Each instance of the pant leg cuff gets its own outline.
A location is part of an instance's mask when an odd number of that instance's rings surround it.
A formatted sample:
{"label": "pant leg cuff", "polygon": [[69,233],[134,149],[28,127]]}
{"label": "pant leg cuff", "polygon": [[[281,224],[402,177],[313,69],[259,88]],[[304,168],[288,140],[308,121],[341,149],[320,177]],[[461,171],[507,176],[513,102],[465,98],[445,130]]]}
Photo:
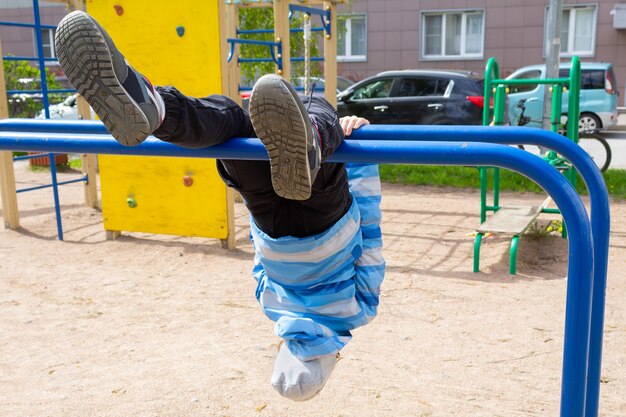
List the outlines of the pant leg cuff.
{"label": "pant leg cuff", "polygon": [[177,96],[167,87],[156,87],[157,92],[159,93],[163,100],[165,105],[165,116],[163,121],[157,130],[152,134],[159,139],[165,140],[174,135],[179,125],[180,115],[180,109],[181,107]]}

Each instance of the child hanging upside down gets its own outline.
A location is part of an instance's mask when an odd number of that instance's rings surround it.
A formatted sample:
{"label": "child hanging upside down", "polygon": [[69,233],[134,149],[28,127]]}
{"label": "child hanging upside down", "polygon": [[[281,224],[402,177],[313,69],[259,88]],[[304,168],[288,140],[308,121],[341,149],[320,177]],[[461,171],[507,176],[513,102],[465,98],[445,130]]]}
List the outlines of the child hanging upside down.
{"label": "child hanging upside down", "polygon": [[200,99],[185,96],[173,87],[155,87],[126,61],[104,29],[87,13],[76,11],[66,16],[57,28],[55,43],[58,59],[68,79],[91,106],[117,141],[128,146],[138,145],[150,135],[187,148],[200,148],[216,145],[235,137],[259,137],[269,154],[269,161],[217,160],[217,167],[222,179],[241,194],[250,214],[251,238],[255,253],[253,275],[257,282],[256,296],[265,314],[274,321],[277,335],[283,339],[277,355],[271,382],[280,395],[299,401],[311,399],[323,388],[334,368],[340,351],[351,338],[351,330],[367,323],[375,317],[385,268],[380,227],[380,184],[377,165],[325,163],[347,135],[369,121],[353,116],[339,119],[335,110],[326,100],[318,97],[300,98],[288,82],[275,75],[262,76],[254,86],[250,101],[250,116],[229,97],[214,95]]}

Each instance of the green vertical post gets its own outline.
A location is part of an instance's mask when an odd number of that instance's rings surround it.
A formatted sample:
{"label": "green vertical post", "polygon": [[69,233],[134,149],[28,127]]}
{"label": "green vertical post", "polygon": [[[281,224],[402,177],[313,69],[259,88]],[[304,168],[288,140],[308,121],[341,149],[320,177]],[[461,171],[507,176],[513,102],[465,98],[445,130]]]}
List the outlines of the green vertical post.
{"label": "green vertical post", "polygon": [[480,221],[482,225],[486,220],[487,183],[487,167],[479,167],[480,185]]}
{"label": "green vertical post", "polygon": [[[495,87],[494,108],[494,125],[499,126],[503,125],[504,119],[504,115],[506,100],[506,86],[501,84]],[[499,207],[499,196],[500,174],[500,168],[494,168],[493,185],[493,205],[497,211]]]}
{"label": "green vertical post", "polygon": [[[492,116],[490,112],[490,105],[491,101],[493,84],[492,81],[495,79],[499,79],[499,68],[496,59],[492,57],[488,59],[485,70],[483,105],[483,125],[486,126],[490,125],[492,120]],[[486,221],[487,202],[488,172],[488,167],[479,167],[480,183],[480,222],[482,223]],[[494,122],[495,124],[496,108],[494,104]]]}
{"label": "green vertical post", "polygon": [[[559,83],[555,83],[555,84],[551,86],[552,90],[551,111],[550,119],[551,127],[552,132],[558,133],[560,127],[561,121],[562,103],[563,89],[563,85]],[[548,159],[553,160],[557,158],[557,154],[551,149],[548,154]]]}
{"label": "green vertical post", "polygon": [[487,126],[491,123],[490,106],[492,90],[492,79],[499,79],[499,70],[498,65],[494,57],[490,57],[485,68],[484,91],[483,116],[483,125]]}
{"label": "green vertical post", "polygon": [[[580,109],[579,101],[580,95],[581,74],[580,67],[580,62],[578,56],[573,56],[571,66],[569,83],[570,91],[569,89],[568,110],[567,133],[568,138],[576,143],[579,141],[579,130],[578,125]],[[573,186],[576,187],[576,172],[572,167],[568,172],[568,179]]]}
{"label": "green vertical post", "polygon": [[[499,126],[503,124],[504,119],[504,115],[506,100],[506,87],[503,85],[499,85],[495,87],[494,108],[494,125]],[[489,105],[486,102],[485,105]]]}
{"label": "green vertical post", "polygon": [[479,272],[480,262],[480,250],[481,242],[483,235],[483,233],[477,233],[475,238],[474,245],[474,257],[473,268],[473,272]]}
{"label": "green vertical post", "polygon": [[513,236],[513,237],[511,241],[510,252],[510,267],[509,271],[510,275],[516,275],[517,255],[518,244],[520,236],[518,235]]}

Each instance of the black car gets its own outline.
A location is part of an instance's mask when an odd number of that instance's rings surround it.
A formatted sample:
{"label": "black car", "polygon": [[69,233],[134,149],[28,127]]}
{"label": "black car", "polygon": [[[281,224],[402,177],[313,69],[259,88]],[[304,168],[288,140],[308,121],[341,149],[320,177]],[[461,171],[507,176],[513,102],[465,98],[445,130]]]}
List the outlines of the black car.
{"label": "black car", "polygon": [[431,125],[482,125],[484,83],[482,78],[476,73],[465,71],[423,70],[385,71],[355,84],[337,95],[338,111],[340,116],[355,115],[366,118],[373,124],[408,124]]}

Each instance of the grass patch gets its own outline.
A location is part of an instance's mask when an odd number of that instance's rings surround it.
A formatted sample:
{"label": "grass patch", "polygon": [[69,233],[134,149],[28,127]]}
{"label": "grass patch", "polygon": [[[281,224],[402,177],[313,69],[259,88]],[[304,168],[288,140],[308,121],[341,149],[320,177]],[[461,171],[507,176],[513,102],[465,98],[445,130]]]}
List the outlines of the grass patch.
{"label": "grass patch", "polygon": [[[402,165],[380,165],[381,181],[409,185],[424,185],[463,188],[474,188],[479,189],[480,185],[478,169],[474,167],[444,166]],[[529,192],[542,193],[541,188],[529,179],[515,172],[500,169],[500,191]],[[610,196],[617,199],[626,199],[626,170],[609,170],[604,173],[604,178],[608,188]],[[577,182],[577,189],[580,194],[587,195],[587,190],[580,176]],[[492,184],[493,170],[489,170],[489,184]]]}
{"label": "grass patch", "polygon": [[[82,171],[82,157],[75,155],[70,155],[67,163],[63,164],[56,164],[56,168],[58,172],[78,171]],[[50,172],[50,167],[48,166],[29,165],[28,169],[33,172]]]}
{"label": "grass patch", "polygon": [[82,170],[82,158],[78,157],[79,158],[70,158],[68,163],[68,167],[71,169],[76,170]]}

